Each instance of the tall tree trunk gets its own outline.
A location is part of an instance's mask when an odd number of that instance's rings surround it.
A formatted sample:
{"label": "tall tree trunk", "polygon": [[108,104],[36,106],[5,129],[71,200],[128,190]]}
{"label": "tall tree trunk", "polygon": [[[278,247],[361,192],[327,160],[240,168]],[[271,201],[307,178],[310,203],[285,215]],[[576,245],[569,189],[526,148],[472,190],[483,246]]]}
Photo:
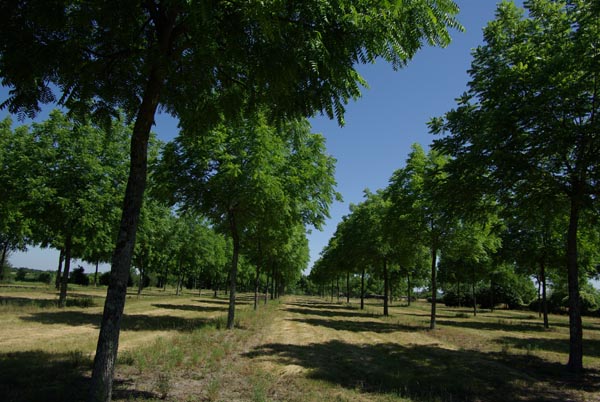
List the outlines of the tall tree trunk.
{"label": "tall tree trunk", "polygon": [[140,274],[138,282],[138,289],[137,294],[138,298],[141,294],[143,285],[143,273],[144,275],[143,260],[142,263],[140,265]]}
{"label": "tall tree trunk", "polygon": [[275,280],[276,266],[274,263],[272,266],[271,285],[271,300],[274,300],[275,294]]}
{"label": "tall tree trunk", "polygon": [[580,210],[580,200],[579,196],[581,184],[573,189],[576,195],[571,197],[571,203],[568,232],[567,237],[567,263],[568,279],[569,301],[569,327],[570,331],[569,354],[569,358],[567,366],[570,371],[579,373],[583,371],[583,338],[579,284],[579,277],[577,257],[577,244],[578,226]]}
{"label": "tall tree trunk", "polygon": [[99,268],[99,261],[97,258],[95,265],[94,283],[94,286],[97,287],[98,272]]}
{"label": "tall tree trunk", "polygon": [[437,255],[436,248],[432,246],[431,251],[431,287],[432,295],[430,323],[430,329],[435,329],[436,323],[436,298],[437,294],[436,275]]}
{"label": "tall tree trunk", "polygon": [[363,310],[364,310],[364,306],[365,286],[365,269],[363,265],[361,276],[361,290],[360,309]]}
{"label": "tall tree trunk", "polygon": [[59,260],[56,278],[55,280],[55,284],[56,290],[59,290],[60,288],[61,279],[62,275],[62,268],[64,257],[64,247],[60,249]]}
{"label": "tall tree trunk", "polygon": [[490,302],[491,308],[491,312],[494,312],[495,302],[495,293],[494,286],[493,273],[491,274],[490,283],[490,295],[491,299]]}
{"label": "tall tree trunk", "polygon": [[339,276],[338,274],[336,281],[337,300],[338,304],[340,301],[340,289],[339,280]]}
{"label": "tall tree trunk", "polygon": [[473,307],[473,311],[475,317],[477,314],[477,304],[475,288],[475,267],[473,263],[472,268],[472,291]]}
{"label": "tall tree trunk", "polygon": [[6,263],[6,257],[8,253],[9,244],[8,240],[3,243],[2,247],[2,251],[0,259],[0,281],[4,281],[8,278]]}
{"label": "tall tree trunk", "polygon": [[462,305],[461,300],[460,285],[461,283],[459,278],[458,280],[457,287],[458,305],[459,309],[461,306],[462,308],[461,303]]}
{"label": "tall tree trunk", "polygon": [[66,302],[67,290],[69,275],[71,258],[72,238],[70,234],[66,236],[65,243],[65,256],[64,271],[62,275],[58,306],[62,308],[66,306]]}
{"label": "tall tree trunk", "polygon": [[[121,220],[115,250],[113,254],[110,277],[100,330],[92,374],[90,390],[88,397],[88,402],[107,402],[111,400],[113,378],[118,348],[121,321],[126,298],[127,284],[135,242],[137,228],[146,184],[147,162],[147,154],[149,135],[159,101],[160,93],[164,79],[164,70],[157,64],[152,66],[133,129],[130,152],[130,168],[128,182],[126,187]],[[166,49],[169,45],[171,33],[169,24],[165,24],[159,32],[160,47]]]}
{"label": "tall tree trunk", "polygon": [[236,287],[238,264],[238,260],[240,248],[240,242],[237,225],[233,213],[230,213],[229,219],[230,227],[233,243],[233,254],[230,275],[230,281],[229,304],[227,324],[227,329],[233,329],[235,322],[234,320],[235,316]]}
{"label": "tall tree trunk", "polygon": [[538,317],[541,318],[542,316],[542,310],[541,291],[541,278],[539,277],[537,278],[538,286],[538,291],[537,289],[538,297]]}
{"label": "tall tree trunk", "polygon": [[384,296],[383,315],[388,317],[389,313],[388,308],[389,286],[388,269],[387,265],[387,261],[385,258],[383,261],[384,283]]}
{"label": "tall tree trunk", "polygon": [[543,259],[541,259],[540,264],[540,275],[542,291],[542,307],[544,328],[549,329],[548,313],[546,293],[546,281],[545,268],[545,264]]}
{"label": "tall tree trunk", "polygon": [[349,305],[350,301],[350,285],[349,281],[350,277],[350,273],[348,272],[347,271],[346,280],[346,300]]}
{"label": "tall tree trunk", "polygon": [[408,304],[406,305],[410,306],[411,304],[411,300],[412,294],[411,296],[412,290],[411,281],[410,277],[410,273],[407,273],[407,296]]}
{"label": "tall tree trunk", "polygon": [[331,283],[331,301],[333,304],[334,298],[334,282],[332,278]]}
{"label": "tall tree trunk", "polygon": [[259,277],[260,271],[259,264],[256,264],[256,269],[254,285],[254,310],[256,311],[258,307],[258,303],[259,283]]}

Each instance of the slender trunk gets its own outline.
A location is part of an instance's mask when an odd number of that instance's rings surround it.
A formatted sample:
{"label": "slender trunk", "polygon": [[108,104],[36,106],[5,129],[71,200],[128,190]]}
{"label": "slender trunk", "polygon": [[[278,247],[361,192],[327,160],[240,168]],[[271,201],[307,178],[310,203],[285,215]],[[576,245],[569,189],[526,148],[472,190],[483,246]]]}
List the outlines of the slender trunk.
{"label": "slender trunk", "polygon": [[99,266],[99,260],[96,260],[95,267],[94,284],[95,287],[97,287],[97,282]]}
{"label": "slender trunk", "polygon": [[[159,101],[163,80],[164,73],[158,65],[154,65],[150,70],[149,77],[138,112],[132,133],[130,153],[130,168],[128,182],[126,187],[121,220],[115,250],[113,254],[110,278],[104,308],[92,374],[90,390],[88,397],[88,402],[107,402],[111,400],[113,378],[118,349],[120,328],[126,296],[128,279],[135,242],[138,221],[143,201],[143,196],[146,184],[147,160],[147,154],[149,135]],[[169,24],[165,24],[158,34],[161,47],[166,50],[171,34]]]}
{"label": "slender trunk", "polygon": [[256,264],[256,271],[254,285],[254,310],[256,311],[258,307],[258,303],[259,283],[259,277],[260,271],[259,264]]}
{"label": "slender trunk", "polygon": [[334,300],[334,282],[335,281],[331,280],[331,300],[332,304]]}
{"label": "slender trunk", "polygon": [[576,196],[572,196],[571,202],[569,225],[567,237],[567,264],[568,278],[569,300],[569,325],[570,333],[568,369],[573,372],[579,372],[583,371],[583,338],[579,284],[579,276],[577,260],[577,243],[578,227],[580,208],[580,199]]}
{"label": "slender trunk", "polygon": [[58,267],[57,272],[55,283],[56,290],[60,289],[61,278],[62,272],[62,268],[64,257],[64,248],[61,248],[60,250]]}
{"label": "slender trunk", "polygon": [[495,294],[493,277],[493,273],[492,272],[490,279],[490,298],[491,312],[494,312],[495,302]]}
{"label": "slender trunk", "polygon": [[389,286],[388,272],[387,261],[385,258],[383,261],[384,284],[384,296],[383,315],[388,317],[389,313],[388,308]]}
{"label": "slender trunk", "polygon": [[365,286],[365,268],[363,267],[361,275],[361,292],[360,309],[363,310],[364,310],[364,306]]}
{"label": "slender trunk", "polygon": [[[177,281],[176,292],[176,296],[179,296],[181,292],[182,288],[183,275],[181,274],[179,274]],[[179,269],[181,270],[182,268],[180,265]]]}
{"label": "slender trunk", "polygon": [[62,308],[66,306],[66,301],[68,281],[70,268],[71,256],[72,241],[72,237],[70,234],[66,236],[65,245],[65,256],[64,271],[62,275],[61,282],[59,300],[58,306]]}
{"label": "slender trunk", "polygon": [[276,267],[274,263],[272,267],[271,284],[271,300],[274,300],[275,294],[275,273]]}
{"label": "slender trunk", "polygon": [[392,307],[394,291],[393,284],[393,280],[391,279],[391,275],[389,275],[390,277],[388,282],[389,286],[389,298],[388,305]]}
{"label": "slender trunk", "polygon": [[350,277],[350,273],[348,272],[347,271],[346,282],[346,300],[349,305],[350,301],[350,285],[349,281]]}
{"label": "slender trunk", "polygon": [[472,269],[472,292],[473,304],[473,308],[474,316],[478,315],[477,314],[477,303],[475,289],[475,267],[473,264]]}
{"label": "slender trunk", "polygon": [[408,273],[407,276],[407,286],[408,306],[412,305],[411,304],[411,299],[412,295],[411,294],[412,288],[411,284],[410,273]]}
{"label": "slender trunk", "polygon": [[432,293],[431,300],[432,300],[431,305],[430,329],[435,329],[436,323],[436,298],[437,294],[436,277],[436,271],[437,255],[436,248],[432,246],[431,251],[431,289]]}
{"label": "slender trunk", "polygon": [[138,298],[141,294],[143,285],[143,273],[144,275],[143,260],[142,263],[140,265],[140,274],[138,282],[138,289],[137,294]]}
{"label": "slender trunk", "polygon": [[544,328],[548,329],[549,327],[548,314],[546,294],[546,285],[545,266],[543,258],[540,262],[540,274],[542,290],[542,306],[543,316]]}
{"label": "slender trunk", "polygon": [[235,309],[236,287],[238,263],[238,260],[240,248],[240,242],[237,225],[236,223],[234,214],[230,212],[229,221],[233,244],[233,254],[230,275],[230,281],[229,304],[227,324],[227,329],[233,329],[235,322]]}
{"label": "slender trunk", "polygon": [[7,268],[5,265],[6,261],[6,257],[8,253],[9,243],[8,241],[7,241],[3,243],[1,256],[0,259],[0,281],[4,281],[6,280],[8,276],[7,272]]}
{"label": "slender trunk", "polygon": [[537,279],[538,283],[538,317],[541,318],[542,316],[542,310],[541,291],[541,278],[538,277]]}
{"label": "slender trunk", "polygon": [[463,306],[460,305],[462,304],[461,302],[460,283],[460,279],[459,278],[457,285],[457,290],[458,302],[458,306],[459,308]]}
{"label": "slender trunk", "polygon": [[336,283],[337,297],[337,301],[339,304],[340,300],[340,289],[339,280],[339,276],[337,276]]}

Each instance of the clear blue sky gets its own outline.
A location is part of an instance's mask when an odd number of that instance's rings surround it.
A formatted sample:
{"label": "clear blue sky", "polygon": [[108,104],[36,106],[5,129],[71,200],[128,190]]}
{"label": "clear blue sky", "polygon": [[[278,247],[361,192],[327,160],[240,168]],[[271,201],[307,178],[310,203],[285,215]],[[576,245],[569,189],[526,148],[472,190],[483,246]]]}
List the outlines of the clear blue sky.
{"label": "clear blue sky", "polygon": [[[453,42],[445,49],[427,47],[421,50],[405,69],[395,71],[382,61],[373,65],[361,66],[359,70],[371,87],[364,90],[362,98],[348,105],[345,117],[346,125],[342,128],[325,117],[312,118],[313,131],[325,134],[328,152],[337,159],[336,176],[338,189],[345,201],[331,205],[331,217],[321,233],[314,229],[309,237],[312,264],[333,233],[342,216],[348,213],[348,204],[361,202],[364,188],[374,190],[385,187],[393,171],[402,167],[412,144],[418,142],[427,147],[433,138],[428,132],[426,124],[431,117],[439,116],[454,107],[454,99],[465,91],[468,80],[467,72],[471,60],[470,51],[482,43],[482,28],[493,18],[497,2],[493,0],[457,0],[460,7],[459,21],[464,25],[466,32],[452,32]],[[22,266],[40,269],[54,269],[58,259],[58,252],[31,248],[27,253],[14,253],[9,260],[16,267]],[[168,116],[162,115],[157,117],[157,126],[153,129],[163,141],[171,140],[177,133],[176,122]],[[6,91],[2,89],[0,100],[5,100]],[[42,120],[47,116],[44,112],[35,120]],[[0,111],[0,119],[7,115],[6,111]]]}

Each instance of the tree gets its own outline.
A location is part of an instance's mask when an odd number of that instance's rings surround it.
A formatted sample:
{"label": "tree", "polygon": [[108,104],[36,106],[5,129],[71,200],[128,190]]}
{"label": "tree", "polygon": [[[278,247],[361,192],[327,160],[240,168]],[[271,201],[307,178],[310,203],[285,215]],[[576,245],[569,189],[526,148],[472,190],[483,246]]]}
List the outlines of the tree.
{"label": "tree", "polygon": [[[417,1],[392,3],[384,2],[283,2],[275,3],[218,1],[208,7],[202,2],[150,0],[138,3],[94,1],[85,3],[12,0],[0,5],[0,67],[3,85],[11,87],[11,96],[2,105],[21,115],[33,115],[39,108],[38,103],[56,101],[51,84],[61,93],[57,100],[76,114],[91,113],[98,117],[108,116],[118,105],[135,121],[131,143],[131,163],[120,228],[112,261],[111,280],[107,295],[92,378],[90,400],[110,400],[120,325],[126,292],[126,283],[134,247],[136,230],[146,182],[146,158],[149,133],[158,105],[180,118],[183,126],[209,125],[224,115],[231,115],[259,104],[277,105],[276,115],[310,115],[322,111],[343,121],[344,103],[359,96],[359,85],[365,83],[354,68],[354,63],[368,63],[381,56],[397,67],[403,66],[425,42],[435,45],[446,45],[450,40],[448,27],[460,28],[454,18],[459,8],[450,0]],[[38,62],[30,63],[30,55],[37,55]]]}
{"label": "tree", "polygon": [[503,194],[536,192],[540,202],[549,202],[559,196],[566,201],[569,220],[566,228],[566,270],[568,274],[570,338],[568,369],[579,373],[583,368],[583,352],[578,260],[578,237],[581,214],[597,205],[600,171],[597,157],[600,147],[597,113],[600,107],[597,97],[599,70],[598,38],[600,34],[599,6],[597,2],[533,0],[526,2],[528,17],[513,4],[506,2],[499,5],[495,19],[484,30],[485,44],[474,50],[468,92],[461,97],[457,108],[447,113],[444,118],[432,120],[431,127],[434,133],[449,132],[449,136],[436,140],[436,147],[456,157],[455,168],[462,176],[479,177],[480,188]]}
{"label": "tree", "polygon": [[208,217],[219,231],[228,235],[232,239],[233,247],[230,275],[230,299],[227,328],[233,329],[239,254],[244,250],[253,251],[252,241],[264,241],[263,247],[269,246],[266,236],[269,229],[278,231],[277,237],[289,233],[284,228],[302,224],[311,224],[319,227],[328,213],[328,206],[335,196],[333,175],[334,160],[324,153],[324,138],[311,132],[307,121],[291,121],[275,127],[268,124],[262,113],[251,118],[224,124],[202,136],[190,136],[185,133],[164,149],[163,164],[157,168],[157,181],[163,184],[162,193],[183,208],[198,212]]}
{"label": "tree", "polygon": [[442,154],[432,150],[427,155],[419,144],[413,144],[412,151],[409,155],[405,167],[394,172],[387,191],[393,209],[399,214],[404,216],[402,219],[403,223],[413,234],[415,241],[429,248],[430,253],[431,291],[431,306],[430,329],[435,329],[436,321],[437,286],[437,271],[438,255],[441,249],[445,245],[455,223],[456,219],[443,201],[445,197],[441,184],[444,182],[446,174],[443,169],[448,158]]}

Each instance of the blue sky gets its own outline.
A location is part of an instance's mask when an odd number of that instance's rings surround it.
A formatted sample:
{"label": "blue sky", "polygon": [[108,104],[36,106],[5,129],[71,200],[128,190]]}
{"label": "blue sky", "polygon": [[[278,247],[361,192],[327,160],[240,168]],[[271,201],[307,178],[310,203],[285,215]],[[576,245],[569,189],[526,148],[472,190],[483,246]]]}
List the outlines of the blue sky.
{"label": "blue sky", "polygon": [[[314,132],[322,133],[327,139],[327,152],[337,159],[336,176],[338,185],[337,190],[342,194],[344,201],[330,206],[331,217],[322,231],[312,230],[309,239],[312,264],[335,230],[337,224],[348,211],[349,204],[361,202],[364,188],[374,190],[385,187],[394,170],[402,167],[412,144],[416,142],[428,147],[433,138],[428,132],[426,124],[431,117],[440,116],[455,106],[455,99],[465,91],[468,80],[467,72],[471,61],[470,51],[482,43],[482,28],[493,19],[497,1],[493,0],[457,0],[461,10],[459,18],[467,32],[452,32],[453,42],[445,49],[426,47],[419,52],[405,69],[395,71],[385,62],[380,61],[373,65],[362,66],[358,69],[369,84],[369,89],[365,89],[361,98],[347,106],[345,127],[339,127],[336,122],[322,116],[311,119]],[[14,267],[23,266],[40,269],[55,269],[59,254],[53,250],[30,249],[27,253],[15,253],[9,258]],[[167,115],[159,115],[154,130],[165,142],[177,134],[177,123]],[[0,100],[5,100],[6,90],[1,90]],[[5,118],[7,111],[0,111],[0,118]],[[43,120],[46,114],[42,113],[36,120]]]}

